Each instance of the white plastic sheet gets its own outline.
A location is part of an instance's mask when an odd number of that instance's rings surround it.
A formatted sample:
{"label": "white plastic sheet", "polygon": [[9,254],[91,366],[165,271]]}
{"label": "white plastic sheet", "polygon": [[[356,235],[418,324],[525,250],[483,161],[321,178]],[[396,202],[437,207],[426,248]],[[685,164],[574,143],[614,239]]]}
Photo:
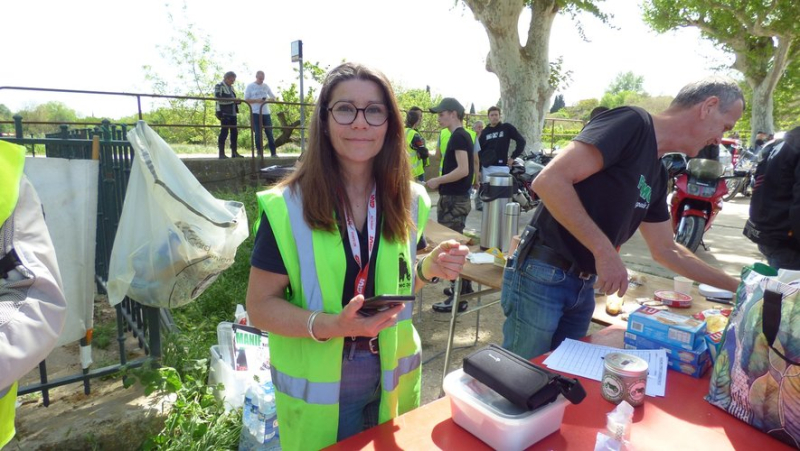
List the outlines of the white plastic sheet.
{"label": "white plastic sheet", "polygon": [[247,219],[242,203],[216,199],[200,184],[163,139],[141,120],[127,135],[134,148],[135,157],[132,166],[123,209],[112,252],[109,270],[108,292],[111,305],[117,305],[126,295],[145,305],[168,308],[178,307],[194,300],[227,268],[233,263],[237,247],[248,235]]}
{"label": "white plastic sheet", "polygon": [[67,302],[67,317],[63,331],[59,338],[58,346],[71,343],[84,337],[87,330],[93,328],[93,305],[95,293],[95,261],[98,176],[99,162],[94,160],[70,160],[58,158],[29,158],[25,160],[24,172],[40,197],[45,215],[45,220],[55,249]]}

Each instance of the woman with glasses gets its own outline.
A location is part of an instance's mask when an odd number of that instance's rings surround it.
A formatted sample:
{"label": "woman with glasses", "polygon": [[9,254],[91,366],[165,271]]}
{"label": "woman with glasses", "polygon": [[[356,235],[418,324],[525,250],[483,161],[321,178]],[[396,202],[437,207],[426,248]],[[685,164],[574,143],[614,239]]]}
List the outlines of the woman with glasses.
{"label": "woman with glasses", "polygon": [[280,442],[283,449],[319,449],[419,406],[421,379],[419,338],[411,322],[412,305],[395,305],[369,315],[361,310],[365,299],[377,295],[412,295],[426,283],[455,278],[462,269],[468,249],[452,240],[442,243],[416,264],[416,251],[425,245],[422,234],[431,203],[423,187],[411,181],[402,119],[391,86],[383,73],[358,64],[346,63],[330,71],[323,85],[310,129],[309,145],[296,172],[273,188],[258,194],[259,216],[247,296],[247,308],[251,324],[269,332],[273,383],[276,388]]}

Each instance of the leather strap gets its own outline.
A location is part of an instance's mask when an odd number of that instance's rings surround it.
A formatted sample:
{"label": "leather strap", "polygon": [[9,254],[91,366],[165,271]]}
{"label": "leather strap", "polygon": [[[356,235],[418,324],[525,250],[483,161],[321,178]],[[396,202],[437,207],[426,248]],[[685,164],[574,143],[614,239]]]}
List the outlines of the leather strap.
{"label": "leather strap", "polygon": [[800,366],[800,363],[794,361],[788,358],[775,348],[774,344],[780,327],[781,319],[782,295],[781,293],[769,290],[765,290],[762,315],[762,329],[768,344],[771,349],[790,365]]}

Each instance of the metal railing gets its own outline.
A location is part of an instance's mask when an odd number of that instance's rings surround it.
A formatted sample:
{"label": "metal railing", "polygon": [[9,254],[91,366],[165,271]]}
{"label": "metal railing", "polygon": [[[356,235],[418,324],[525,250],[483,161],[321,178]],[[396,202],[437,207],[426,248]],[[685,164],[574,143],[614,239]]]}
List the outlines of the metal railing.
{"label": "metal railing", "polygon": [[[127,139],[127,126],[114,126],[105,120],[99,128],[77,131],[68,131],[64,126],[58,135],[45,138],[23,138],[22,125],[18,120],[15,137],[4,137],[0,139],[20,145],[43,144],[46,150],[46,156],[71,159],[99,159],[95,278],[98,292],[105,294],[111,252],[122,209],[133,157],[133,150]],[[117,340],[119,349],[119,363],[95,369],[83,368],[81,372],[49,381],[45,361],[39,364],[39,383],[19,387],[18,396],[41,391],[45,407],[49,404],[49,389],[73,383],[83,383],[85,393],[89,394],[91,390],[90,380],[119,372],[124,367],[137,367],[152,359],[158,359],[161,355],[161,323],[169,323],[169,317],[161,309],[143,306],[127,297],[116,307]],[[139,347],[145,351],[145,357],[128,361],[125,343],[129,332],[136,339]],[[80,342],[81,346],[91,345],[91,331]]]}

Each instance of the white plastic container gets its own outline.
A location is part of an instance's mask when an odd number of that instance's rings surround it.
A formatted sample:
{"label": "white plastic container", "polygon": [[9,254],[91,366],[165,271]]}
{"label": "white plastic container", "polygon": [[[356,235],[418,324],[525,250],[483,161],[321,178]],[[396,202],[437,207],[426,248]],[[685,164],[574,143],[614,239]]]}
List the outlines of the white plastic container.
{"label": "white plastic container", "polygon": [[465,373],[460,369],[447,375],[444,382],[444,391],[450,398],[453,421],[493,448],[500,450],[523,450],[560,429],[567,400],[561,395],[555,401],[534,411],[530,411],[519,408],[485,385]]}
{"label": "white plastic container", "polygon": [[219,383],[224,384],[224,388],[221,392],[215,389],[215,396],[222,401],[224,397],[226,410],[230,410],[242,407],[244,400],[244,394],[248,385],[255,382],[256,375],[260,384],[271,380],[271,375],[269,371],[235,371],[232,366],[225,362],[220,354],[220,350],[218,345],[211,346],[211,359],[209,375],[209,385],[214,386]]}

